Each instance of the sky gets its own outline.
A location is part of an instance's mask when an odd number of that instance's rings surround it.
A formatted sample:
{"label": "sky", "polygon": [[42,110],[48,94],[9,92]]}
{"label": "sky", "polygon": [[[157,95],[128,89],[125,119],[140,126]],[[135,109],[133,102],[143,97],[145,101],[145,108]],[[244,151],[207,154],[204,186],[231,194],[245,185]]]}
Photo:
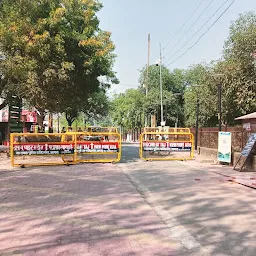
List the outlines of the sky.
{"label": "sky", "polygon": [[[147,64],[148,38],[150,32],[151,40],[150,64],[155,64],[159,57],[161,43],[163,50],[163,64],[168,66],[170,70],[177,68],[187,68],[194,64],[215,60],[221,57],[225,41],[228,37],[230,24],[237,19],[239,15],[249,11],[256,11],[256,0],[236,0],[227,11],[207,33],[202,38],[195,46],[185,54],[188,48],[192,46],[209,28],[225,10],[233,0],[126,0],[101,0],[104,6],[98,15],[100,20],[100,25],[101,29],[112,32],[112,39],[116,47],[115,52],[117,56],[114,69],[117,73],[117,77],[120,81],[120,85],[113,85],[109,92],[110,95],[117,93],[123,92],[128,89],[137,87],[141,69]],[[176,59],[184,54],[184,56],[177,60]]]}

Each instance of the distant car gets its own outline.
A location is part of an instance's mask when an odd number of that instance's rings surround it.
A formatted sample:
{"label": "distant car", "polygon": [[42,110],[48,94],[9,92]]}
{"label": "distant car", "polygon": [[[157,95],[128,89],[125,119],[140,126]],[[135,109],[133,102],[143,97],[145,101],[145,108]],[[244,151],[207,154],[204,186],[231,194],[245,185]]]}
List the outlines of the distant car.
{"label": "distant car", "polygon": [[84,136],[84,140],[87,141],[102,141],[103,140],[103,136]]}

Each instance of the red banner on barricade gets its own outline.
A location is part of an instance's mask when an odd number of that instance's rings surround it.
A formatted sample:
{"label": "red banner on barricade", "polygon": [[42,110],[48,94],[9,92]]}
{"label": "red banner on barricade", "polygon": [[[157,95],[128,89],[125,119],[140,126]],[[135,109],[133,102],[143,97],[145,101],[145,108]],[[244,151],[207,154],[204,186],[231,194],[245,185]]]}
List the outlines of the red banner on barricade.
{"label": "red banner on barricade", "polygon": [[82,141],[78,141],[77,144],[77,152],[80,153],[84,153],[103,152],[110,152],[115,153],[119,152],[119,143],[117,142],[106,142],[88,141],[89,142]]}
{"label": "red banner on barricade", "polygon": [[13,149],[14,155],[49,155],[68,154],[74,154],[74,143],[69,143],[57,142],[51,143],[39,142],[35,144],[27,143],[14,143],[13,145]]}
{"label": "red banner on barricade", "polygon": [[146,151],[191,151],[192,149],[192,143],[190,142],[153,142],[149,140],[150,141],[143,141],[143,150]]}

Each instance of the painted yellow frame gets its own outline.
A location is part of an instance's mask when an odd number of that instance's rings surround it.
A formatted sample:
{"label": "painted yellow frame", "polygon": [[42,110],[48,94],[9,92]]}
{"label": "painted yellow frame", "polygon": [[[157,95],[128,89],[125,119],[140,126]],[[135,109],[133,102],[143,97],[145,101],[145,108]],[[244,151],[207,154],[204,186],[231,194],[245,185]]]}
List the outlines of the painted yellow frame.
{"label": "painted yellow frame", "polygon": [[[12,133],[10,136],[10,149],[11,165],[15,167],[20,166],[49,166],[73,164],[82,163],[107,163],[118,162],[121,160],[122,148],[121,135],[118,133],[112,132],[114,133],[107,133],[109,132],[100,133],[76,132],[69,132],[65,133]],[[89,159],[83,160],[78,158],[79,154],[75,149],[74,154],[62,155],[53,155],[56,156],[60,156],[63,162],[49,162],[25,164],[19,164],[15,163],[14,146],[14,138],[18,136],[56,136],[61,137],[61,142],[68,142],[75,145],[74,146],[76,150],[78,142],[77,138],[80,136],[98,136],[96,135],[107,136],[113,136],[117,137],[117,140],[119,151],[114,153],[110,152],[102,152],[82,153],[80,154],[94,155],[111,155],[116,154],[117,156],[116,158],[102,159],[104,158],[94,159]],[[72,141],[67,141],[64,139],[68,136],[72,136]],[[38,142],[26,142],[26,144],[34,144]],[[31,157],[36,157],[36,155],[32,155]],[[30,157],[29,155],[26,155],[26,157]],[[56,143],[55,141],[51,143]],[[72,157],[72,159],[69,158]],[[52,142],[47,142],[50,143]]]}
{"label": "painted yellow frame", "polygon": [[[160,161],[179,160],[190,160],[194,159],[194,137],[192,133],[188,132],[145,132],[140,135],[140,158],[146,161]],[[173,143],[180,142],[186,142],[191,143],[192,147],[191,151],[190,152],[190,156],[188,157],[178,157],[180,158],[174,157],[157,157],[155,158],[143,157],[143,143],[144,139],[143,139],[145,135],[175,135],[179,136],[182,135],[186,135],[190,136],[190,140],[184,140],[180,141],[176,140],[165,140],[157,141],[158,142],[171,142],[169,143],[175,142]],[[155,139],[154,141],[153,139],[152,142],[156,141]]]}
{"label": "painted yellow frame", "polygon": [[[117,139],[119,151],[117,152],[111,153],[113,152],[98,152],[82,153],[78,154],[77,150],[76,152],[75,150],[75,156],[76,162],[81,163],[105,163],[120,162],[121,158],[122,150],[122,142],[120,133],[114,132],[90,132],[92,133],[86,132],[79,132],[81,133],[77,133],[75,145],[77,145],[77,136],[101,136],[113,136],[117,137]],[[117,155],[117,158],[101,159],[85,159],[87,160],[78,159],[78,155],[80,155],[80,154],[85,155]]]}

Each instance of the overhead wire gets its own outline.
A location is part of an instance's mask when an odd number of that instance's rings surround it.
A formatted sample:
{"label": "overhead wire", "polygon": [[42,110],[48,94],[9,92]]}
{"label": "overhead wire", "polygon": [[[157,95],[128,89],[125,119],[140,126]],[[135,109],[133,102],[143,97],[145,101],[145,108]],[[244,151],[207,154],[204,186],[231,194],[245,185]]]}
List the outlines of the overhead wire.
{"label": "overhead wire", "polygon": [[167,44],[163,47],[163,51],[167,48],[172,41],[179,35],[184,27],[193,16],[197,11],[205,0],[201,0],[190,16],[189,16],[179,29],[175,32],[174,36],[173,36],[169,39]]}
{"label": "overhead wire", "polygon": [[172,64],[174,63],[185,55],[186,55],[188,51],[195,47],[197,44],[209,31],[220,19],[224,14],[228,11],[235,1],[236,0],[232,0],[232,1],[228,6],[221,14],[212,24],[199,38],[195,43],[191,46],[182,54],[174,60],[165,66],[168,67]]}
{"label": "overhead wire", "polygon": [[210,17],[190,38],[186,41],[183,44],[176,52],[175,50],[175,53],[170,56],[166,61],[167,62],[177,54],[192,40],[212,19],[222,8],[222,7],[226,5],[230,0],[227,0],[223,3],[219,6],[219,7]]}
{"label": "overhead wire", "polygon": [[173,51],[176,47],[184,38],[187,34],[196,24],[205,13],[207,10],[215,0],[211,0],[211,1],[204,9],[199,15],[189,28],[188,28],[182,36],[174,45],[165,55],[168,56],[169,53]]}

